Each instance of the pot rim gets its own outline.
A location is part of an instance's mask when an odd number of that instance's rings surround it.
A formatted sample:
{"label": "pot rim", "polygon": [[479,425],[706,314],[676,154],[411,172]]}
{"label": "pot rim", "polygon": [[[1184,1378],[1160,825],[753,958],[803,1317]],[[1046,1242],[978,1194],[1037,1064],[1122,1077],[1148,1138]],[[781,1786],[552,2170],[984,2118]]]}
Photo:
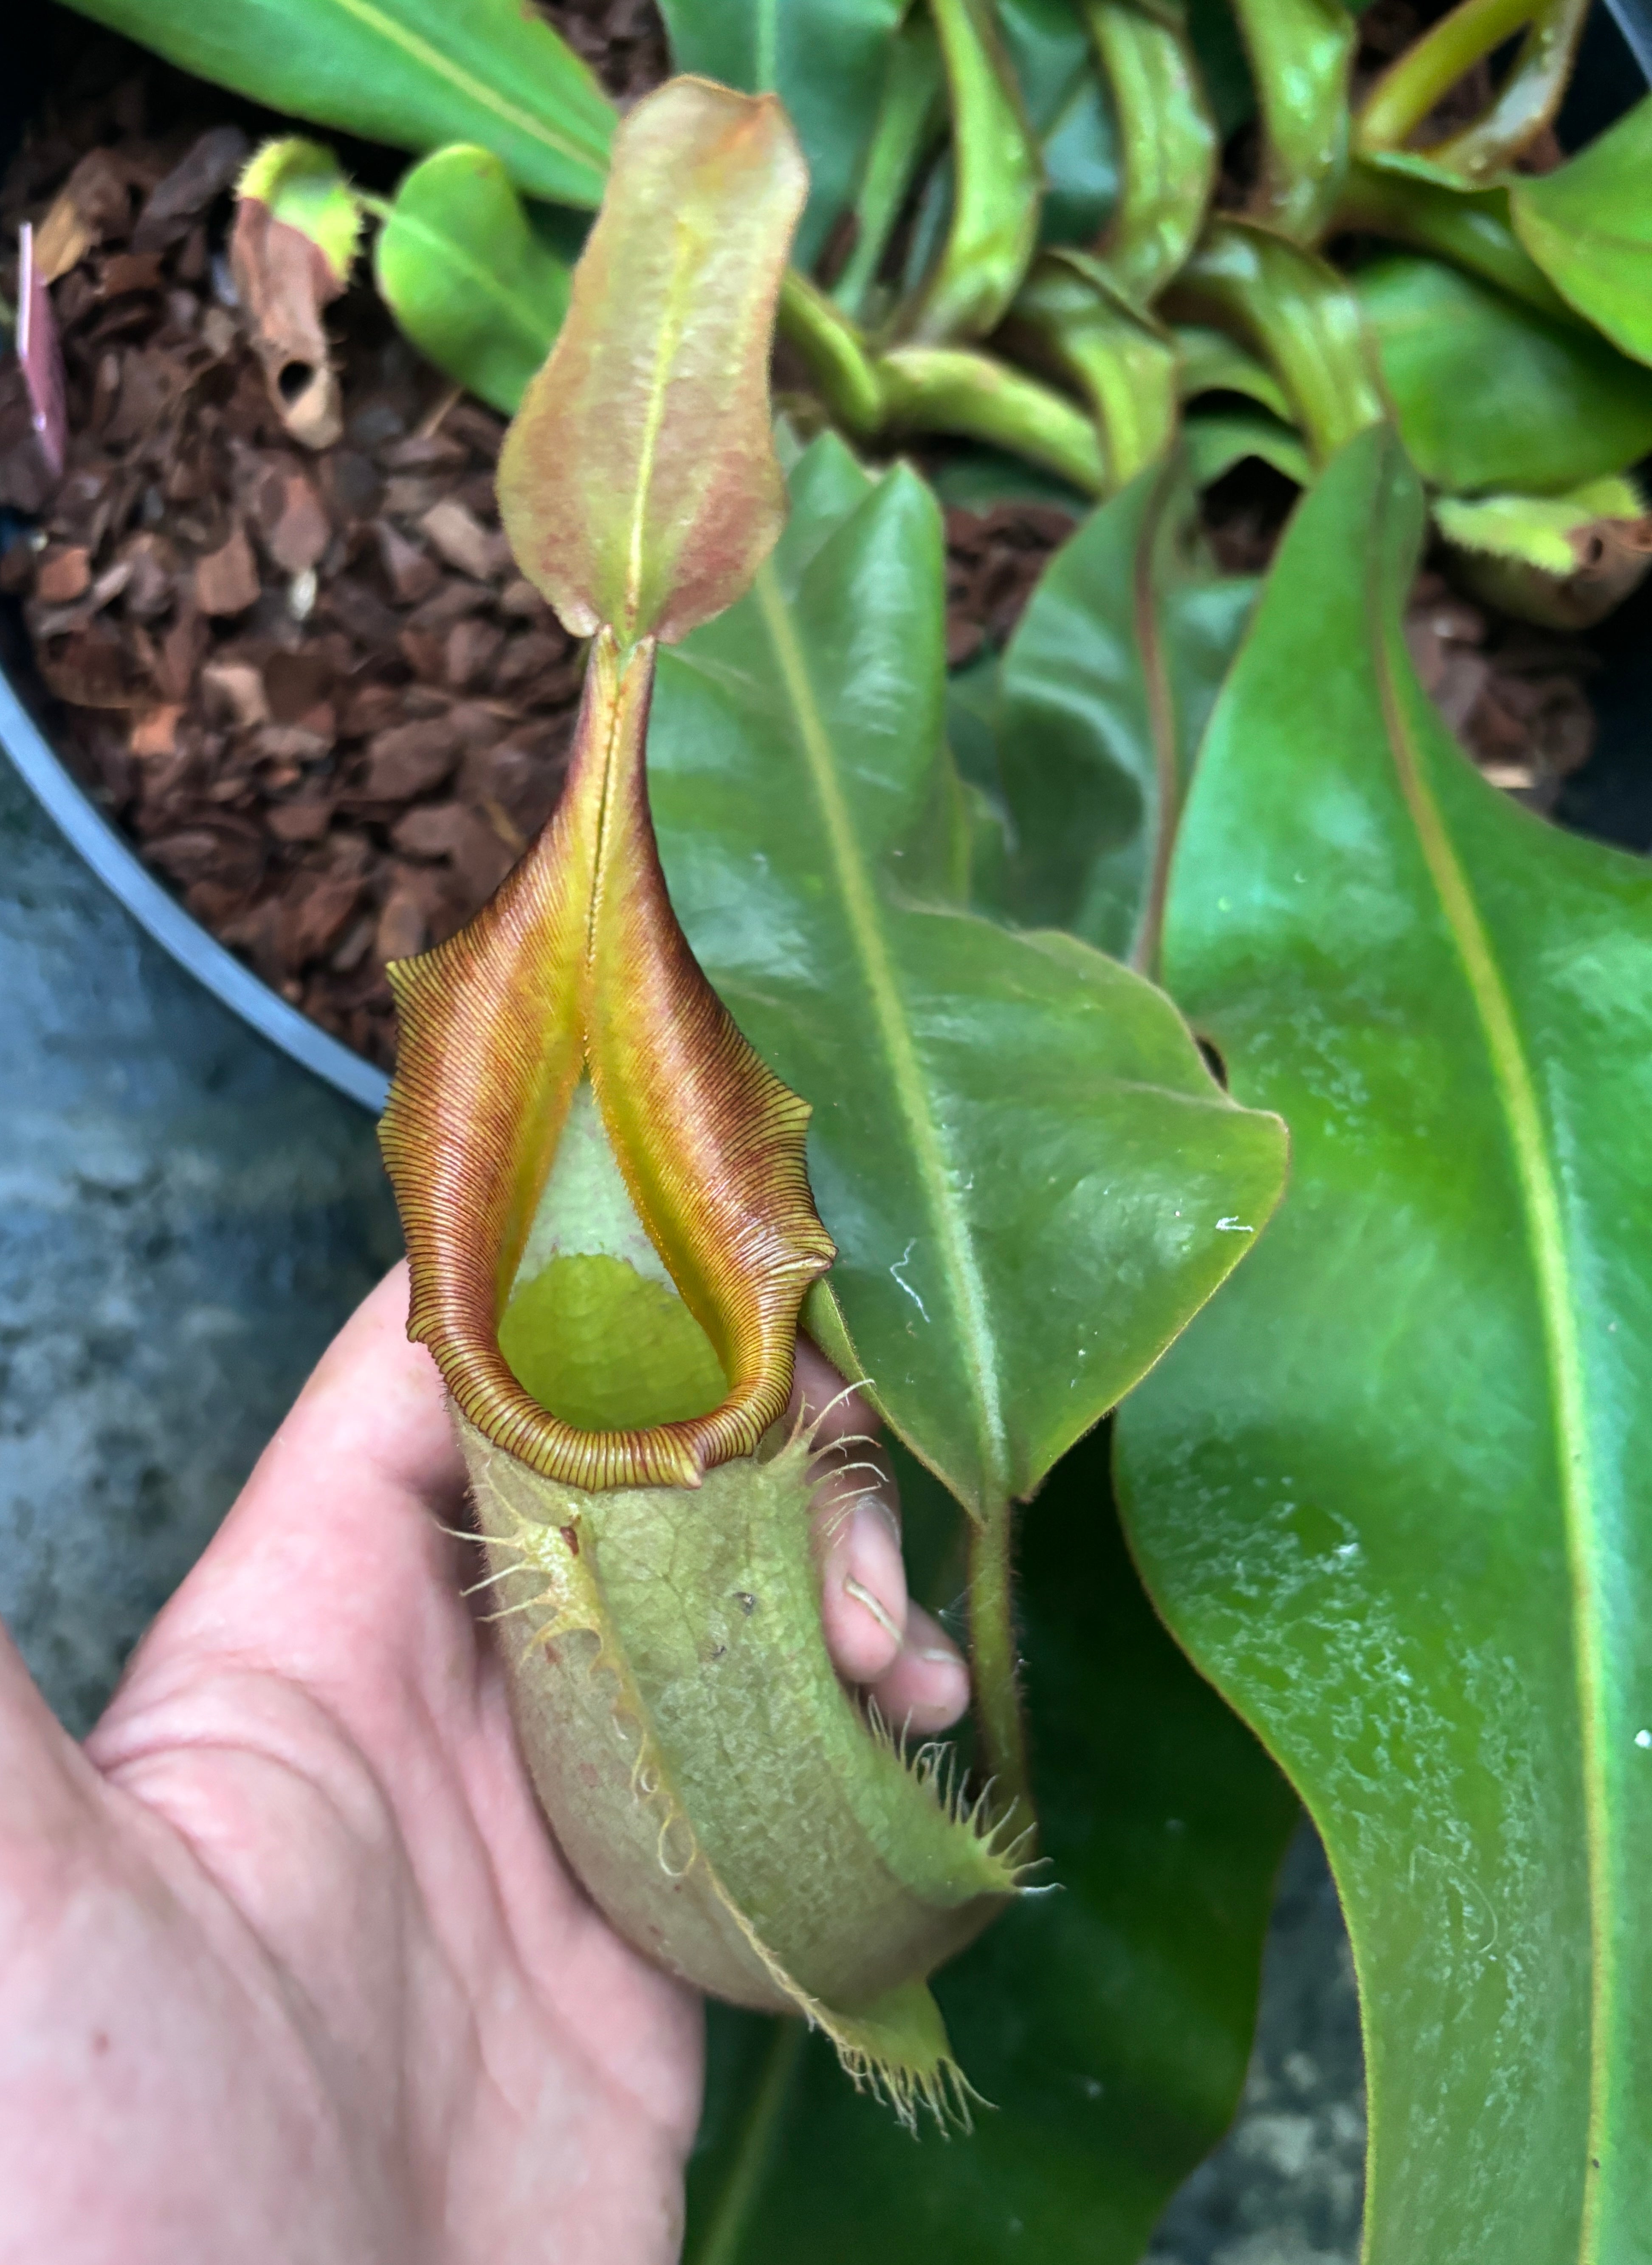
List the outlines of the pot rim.
{"label": "pot rim", "polygon": [[274,991],[207,930],[144,865],[134,849],[102,814],[51,747],[21,696],[11,673],[0,666],[0,742],[19,776],[71,845],[141,926],[170,956],[234,1013],[280,1051],[376,1116],[389,1096],[388,1074],[330,1034]]}

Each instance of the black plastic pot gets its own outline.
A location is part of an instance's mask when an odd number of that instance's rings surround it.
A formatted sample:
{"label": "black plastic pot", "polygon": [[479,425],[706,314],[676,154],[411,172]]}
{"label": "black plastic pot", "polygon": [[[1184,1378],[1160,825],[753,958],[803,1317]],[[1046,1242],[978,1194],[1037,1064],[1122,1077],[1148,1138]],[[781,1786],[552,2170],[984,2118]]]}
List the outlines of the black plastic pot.
{"label": "black plastic pot", "polygon": [[[36,699],[16,610],[0,627],[0,747],[75,848],[144,929],[184,967],[272,1044],[371,1111],[382,1109],[389,1082],[382,1071],[335,1039],[277,994],[191,916],[109,823],[55,754],[41,725],[45,703]],[[1557,814],[1564,823],[1637,850],[1652,848],[1652,750],[1647,747],[1652,709],[1652,590],[1651,585],[1595,635],[1603,668],[1594,688],[1602,731],[1596,756],[1568,786]],[[1575,142],[1586,138],[1622,112],[1652,77],[1652,0],[1607,0],[1590,27],[1562,122]],[[15,69],[0,117],[0,161],[7,155],[44,85],[47,10],[19,10],[7,33]]]}

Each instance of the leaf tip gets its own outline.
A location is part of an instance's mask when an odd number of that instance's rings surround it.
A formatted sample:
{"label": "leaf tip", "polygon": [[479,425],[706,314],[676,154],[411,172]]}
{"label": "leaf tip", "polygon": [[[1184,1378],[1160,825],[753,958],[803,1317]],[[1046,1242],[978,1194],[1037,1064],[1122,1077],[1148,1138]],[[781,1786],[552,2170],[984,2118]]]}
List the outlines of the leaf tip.
{"label": "leaf tip", "polygon": [[617,134],[609,189],[575,274],[569,313],[550,357],[529,384],[501,455],[498,483],[502,520],[521,568],[576,635],[610,623],[627,644],[648,636],[673,643],[739,597],[776,538],[784,516],[784,490],[770,430],[768,373],[775,311],[790,243],[807,191],[807,171],[784,111],[774,95],[746,96],[699,78],[671,80],[629,113]]}

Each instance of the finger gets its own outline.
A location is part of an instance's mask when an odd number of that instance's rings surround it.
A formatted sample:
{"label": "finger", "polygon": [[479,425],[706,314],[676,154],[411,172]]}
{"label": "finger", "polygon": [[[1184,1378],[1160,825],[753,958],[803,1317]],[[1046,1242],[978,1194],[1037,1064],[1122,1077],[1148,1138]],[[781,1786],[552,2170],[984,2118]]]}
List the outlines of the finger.
{"label": "finger", "polygon": [[438,1371],[427,1350],[407,1338],[410,1290],[406,1263],[399,1262],[369,1293],[326,1351],[272,1442],[242,1500],[247,1504],[267,1481],[279,1484],[323,1454],[345,1459],[370,1485],[414,1496],[443,1511],[462,1493],[466,1481]]}
{"label": "finger", "polygon": [[870,1684],[888,1671],[899,1655],[906,1623],[907,1590],[900,1543],[898,1489],[888,1458],[873,1437],[875,1420],[866,1404],[807,1339],[798,1339],[791,1415],[811,1424],[815,1447],[812,1539],[820,1571],[822,1625],[829,1653],[840,1675],[851,1683]]}
{"label": "finger", "polygon": [[[840,1505],[816,1505],[817,1546],[821,1570],[821,1615],[828,1650],[840,1675],[851,1683],[870,1684],[887,1671],[898,1656],[906,1633],[909,1606],[898,1526],[889,1500],[880,1491]],[[864,1487],[865,1474],[854,1475]],[[825,1493],[840,1482],[828,1481]]]}
{"label": "finger", "polygon": [[6,1628],[0,1624],[0,1859],[14,1891],[18,1887],[18,1853],[27,1844],[58,1849],[71,1841],[84,1823],[93,1781],[79,1750],[57,1722]]}
{"label": "finger", "polygon": [[[433,1360],[406,1338],[408,1272],[400,1265],[367,1298],[323,1358],[208,1550],[152,1629],[86,1749],[97,1768],[183,1834],[273,1943],[297,1941],[307,1956],[317,1930],[346,1924],[326,1900],[325,1875],[302,1871],[302,1847],[369,1852],[368,1871],[387,1877],[405,1860],[437,1926],[440,1955],[480,2002],[503,1970],[486,1963],[497,1927],[571,2028],[608,2026],[590,2049],[609,2057],[636,2014],[637,1959],[579,1892],[547,1832],[512,1730],[503,1669],[462,1598],[462,1543],[442,1529],[462,1523],[465,1475]],[[645,1977],[641,2015],[653,2036],[662,2015],[680,2032],[695,2018],[670,1986]]]}
{"label": "finger", "polygon": [[916,1603],[909,1605],[902,1644],[889,1667],[872,1685],[871,1694],[884,1719],[897,1729],[905,1727],[919,1736],[932,1736],[952,1726],[966,1710],[970,1696],[969,1671],[962,1656],[935,1619]]}

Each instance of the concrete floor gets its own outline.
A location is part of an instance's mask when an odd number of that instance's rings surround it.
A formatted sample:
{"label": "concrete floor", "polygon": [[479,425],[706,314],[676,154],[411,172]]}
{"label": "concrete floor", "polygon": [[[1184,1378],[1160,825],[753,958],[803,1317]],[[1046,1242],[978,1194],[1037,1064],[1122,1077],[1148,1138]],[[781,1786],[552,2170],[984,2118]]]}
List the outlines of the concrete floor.
{"label": "concrete floor", "polygon": [[[78,1733],[93,1722],[134,1641],[205,1545],[268,1435],[332,1332],[400,1248],[397,1225],[368,1117],[264,1045],[171,964],[85,870],[0,760],[0,1612],[55,1709]],[[1357,2010],[1335,1898],[1315,1840],[1305,1828],[1288,1860],[1270,1948],[1258,2047],[1239,2125],[1171,2205],[1150,2265],[1349,2265],[1357,2251],[1364,2126]]]}
{"label": "concrete floor", "polygon": [[199,1554],[317,1356],[353,1306],[399,1251],[399,1234],[368,1118],[264,1045],[165,958],[64,845],[4,761],[0,761],[0,1610],[55,1710],[78,1733],[93,1721],[132,1642]]}

